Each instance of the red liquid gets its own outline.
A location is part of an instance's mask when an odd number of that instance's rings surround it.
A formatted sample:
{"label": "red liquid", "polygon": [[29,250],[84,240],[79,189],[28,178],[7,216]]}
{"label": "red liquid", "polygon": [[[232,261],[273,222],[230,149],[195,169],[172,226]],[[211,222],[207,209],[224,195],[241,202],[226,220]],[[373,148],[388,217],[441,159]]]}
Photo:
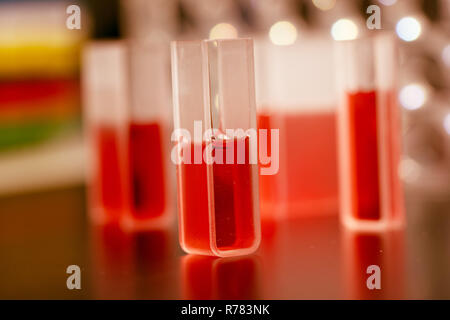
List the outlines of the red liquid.
{"label": "red liquid", "polygon": [[[337,156],[335,124],[335,112],[310,112],[284,113],[279,112],[275,113],[261,113],[258,117],[258,129],[279,129],[280,144],[279,155],[279,172],[274,175],[260,175],[260,189],[261,205],[269,210],[279,207],[285,209],[288,216],[300,214],[335,213],[337,209],[338,195],[337,166],[336,162]],[[268,131],[268,141],[270,141],[270,135]],[[269,156],[271,150],[269,145]]]}
{"label": "red liquid", "polygon": [[131,194],[131,212],[134,219],[145,219],[158,217],[163,214],[166,206],[165,202],[166,194],[165,189],[163,148],[162,143],[162,134],[160,126],[155,123],[143,124],[131,123],[129,127],[129,141],[128,145],[129,161],[129,182]]}
{"label": "red liquid", "polygon": [[350,159],[351,181],[352,189],[350,193],[353,207],[353,216],[359,219],[376,220],[380,219],[379,173],[378,152],[378,137],[377,110],[376,91],[366,92],[351,93],[347,94],[347,106],[349,123],[350,151]]}
{"label": "red liquid", "polygon": [[[252,165],[248,163],[249,138],[230,141],[218,140],[214,143],[213,157],[218,149],[223,150],[223,164],[214,163],[208,166],[203,160],[201,164],[194,164],[194,148],[199,146],[194,144],[190,144],[191,152],[191,164],[183,163],[177,166],[178,178],[178,194],[180,214],[180,240],[183,247],[189,252],[196,252],[212,254],[211,244],[221,250],[229,250],[247,248],[251,247],[255,242],[255,234],[254,230],[255,222],[253,217],[252,170]],[[207,170],[212,170],[213,180],[212,190],[214,195],[214,230],[212,242],[210,242],[210,236]],[[238,145],[245,141],[245,164],[237,164],[237,155]],[[226,151],[231,149],[232,143],[234,143],[234,164],[226,164]],[[183,152],[188,152],[188,145],[183,146]],[[202,144],[202,151],[205,150],[205,144]]]}
{"label": "red liquid", "polygon": [[[281,168],[279,168],[279,172],[274,175],[260,175],[259,180],[259,189],[260,195],[261,213],[264,217],[267,211],[271,213],[275,206],[282,201],[278,184],[281,176],[280,172]],[[276,129],[275,126],[278,127],[273,122],[273,115],[265,114],[260,114],[257,119],[258,123],[258,129],[267,129],[267,156],[270,157],[272,156],[271,136],[271,129]],[[265,165],[260,163],[260,167],[269,167],[270,164]],[[260,140],[258,140],[258,148],[260,148]]]}
{"label": "red liquid", "polygon": [[104,219],[109,220],[114,220],[118,219],[124,205],[124,189],[122,177],[120,160],[119,156],[120,154],[118,136],[118,132],[114,127],[100,127],[95,130],[95,134],[97,154],[97,162],[96,175],[94,178],[94,187],[93,189],[95,205],[101,208],[104,213]]}

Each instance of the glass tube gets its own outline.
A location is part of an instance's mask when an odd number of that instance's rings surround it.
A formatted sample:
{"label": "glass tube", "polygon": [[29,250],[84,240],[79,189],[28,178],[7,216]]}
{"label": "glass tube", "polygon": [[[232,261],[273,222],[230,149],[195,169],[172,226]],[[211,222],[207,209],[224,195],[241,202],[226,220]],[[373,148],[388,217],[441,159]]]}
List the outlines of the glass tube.
{"label": "glass tube", "polygon": [[125,227],[133,229],[148,229],[166,226],[172,219],[172,209],[170,195],[170,180],[168,176],[169,159],[166,155],[170,152],[166,147],[169,143],[171,98],[170,79],[170,61],[169,46],[164,43],[152,43],[140,41],[129,41],[128,46],[127,65],[129,80],[129,102],[127,116],[127,174],[128,208],[122,216],[122,223]]}
{"label": "glass tube", "polygon": [[363,38],[350,41],[337,42],[336,53],[336,73],[339,95],[338,122],[339,170],[340,176],[340,215],[344,224],[350,228],[365,229],[380,229],[402,225],[404,221],[403,194],[398,172],[401,148],[400,114],[396,99],[396,62],[397,55],[394,37],[388,34],[380,34],[375,37]]}
{"label": "glass tube", "polygon": [[88,166],[87,171],[89,212],[92,220],[101,223],[118,221],[126,207],[125,164],[125,154],[124,143],[127,121],[126,108],[127,104],[126,73],[126,48],[123,42],[115,41],[104,41],[87,44],[83,52],[82,86],[84,125],[86,138],[88,146]]}
{"label": "glass tube", "polygon": [[[336,113],[337,103],[333,69],[333,56],[329,54],[333,47],[333,42],[327,37],[317,34],[304,34],[301,39],[289,45],[276,45],[265,37],[255,42],[257,120],[259,129],[266,129],[269,140],[273,139],[271,146],[274,152],[267,164],[260,164],[261,167],[272,168],[273,175],[260,175],[260,197],[262,218],[287,218],[303,216],[314,216],[338,213],[338,181],[336,135]],[[279,130],[279,153],[274,150],[276,140],[271,130]]]}
{"label": "glass tube", "polygon": [[253,253],[259,247],[260,237],[260,221],[259,217],[257,147],[254,87],[253,44],[250,39],[235,39],[237,40],[185,41],[172,43],[172,70],[175,130],[172,140],[177,142],[176,157],[177,169],[180,243],[185,252],[199,254],[221,256],[235,256]]}

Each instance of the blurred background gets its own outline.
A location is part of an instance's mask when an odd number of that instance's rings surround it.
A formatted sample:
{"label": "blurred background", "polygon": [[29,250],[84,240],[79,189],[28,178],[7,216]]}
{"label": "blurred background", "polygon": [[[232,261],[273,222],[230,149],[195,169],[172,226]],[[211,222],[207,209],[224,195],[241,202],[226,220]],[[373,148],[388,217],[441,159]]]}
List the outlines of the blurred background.
{"label": "blurred background", "polygon": [[[164,42],[180,39],[251,37],[255,39],[256,92],[259,120],[277,110],[297,113],[304,121],[296,135],[308,140],[311,135],[322,141],[314,146],[307,145],[297,157],[312,161],[300,166],[299,176],[321,174],[327,177],[321,185],[307,187],[299,185],[288,186],[293,190],[301,190],[298,194],[287,192],[288,196],[313,198],[317,201],[306,209],[295,204],[289,210],[297,212],[315,210],[333,215],[330,221],[299,223],[265,229],[267,242],[262,247],[263,257],[240,261],[237,267],[243,280],[258,282],[262,276],[264,289],[245,292],[249,298],[341,298],[335,273],[327,273],[322,265],[339,258],[335,250],[341,236],[336,232],[337,196],[334,114],[336,107],[331,49],[333,40],[349,39],[373,31],[366,28],[367,8],[373,4],[381,8],[381,28],[396,33],[400,46],[399,102],[402,110],[403,156],[400,173],[406,189],[408,220],[419,222],[410,228],[409,244],[413,246],[409,275],[420,275],[411,294],[393,293],[391,297],[450,297],[449,258],[439,262],[441,257],[450,257],[450,98],[450,0],[444,0],[158,0],[32,1],[0,0],[0,261],[1,297],[60,297],[66,293],[63,267],[69,264],[85,262],[94,271],[119,260],[124,263],[106,271],[107,276],[115,279],[124,297],[170,298],[203,297],[205,293],[189,285],[203,267],[208,269],[212,278],[236,267],[225,262],[185,257],[181,262],[171,259],[180,255],[173,238],[166,235],[149,235],[118,241],[114,230],[103,230],[100,237],[116,239],[103,255],[91,254],[85,220],[85,146],[83,142],[80,85],[80,55],[84,44],[89,40],[127,38]],[[399,241],[390,242],[383,236],[372,240],[352,235],[345,235],[353,254],[349,261],[355,265],[355,241],[378,251],[393,243],[389,256],[399,259]],[[125,278],[141,267],[137,274],[154,287],[168,287],[159,294],[131,288]],[[317,288],[311,291],[296,291],[281,274],[300,270],[305,272],[291,279],[294,283],[308,283],[325,275]],[[104,297],[111,293],[110,282],[92,272],[93,284],[88,297]],[[66,7],[75,3],[81,7],[81,29],[68,30]],[[212,288],[206,297],[237,297],[227,283],[211,282],[225,289]],[[154,257],[139,258],[136,266],[124,247],[132,245],[135,255],[151,247],[159,262],[155,264]],[[37,261],[44,266],[55,261],[57,265],[35,272],[21,264]],[[264,277],[260,269],[277,270],[273,279]],[[47,279],[49,291],[41,292],[41,278]],[[288,164],[280,171],[281,179],[287,179],[289,168]],[[311,261],[302,267],[288,259],[289,254],[296,261]],[[266,195],[276,197],[267,180]],[[328,234],[329,242],[319,238],[318,234]],[[403,262],[392,261],[387,263],[402,267]],[[318,154],[320,146],[325,146],[326,154]],[[291,254],[297,248],[304,248],[303,253]],[[146,277],[148,269],[158,276]],[[7,277],[17,271],[21,277]],[[305,187],[314,194],[304,194]],[[306,277],[310,271],[317,277]]]}
{"label": "blurred background", "polygon": [[[449,112],[450,60],[450,5],[448,0],[410,1],[383,0],[378,1],[294,0],[261,1],[239,0],[203,1],[199,0],[131,1],[1,1],[0,12],[0,194],[30,192],[44,188],[83,183],[83,146],[80,138],[81,120],[79,71],[80,65],[80,51],[85,41],[104,38],[138,38],[158,42],[179,39],[191,39],[247,36],[255,38],[255,45],[258,109],[281,108],[314,111],[334,111],[333,68],[330,52],[330,40],[356,36],[369,32],[365,24],[369,14],[365,11],[369,5],[376,4],[381,8],[381,29],[395,31],[401,44],[401,59],[399,96],[404,115],[403,128],[405,158],[403,162],[401,174],[405,182],[413,188],[441,197],[448,193],[450,188]],[[78,4],[81,8],[82,26],[80,30],[66,28],[66,8],[71,4]]]}

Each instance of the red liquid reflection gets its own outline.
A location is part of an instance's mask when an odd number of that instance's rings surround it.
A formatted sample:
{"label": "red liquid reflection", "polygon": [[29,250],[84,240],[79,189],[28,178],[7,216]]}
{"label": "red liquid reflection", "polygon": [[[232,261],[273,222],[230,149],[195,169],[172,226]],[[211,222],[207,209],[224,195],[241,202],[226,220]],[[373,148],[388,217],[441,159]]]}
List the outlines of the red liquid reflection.
{"label": "red liquid reflection", "polygon": [[352,183],[352,188],[351,192],[354,211],[353,212],[354,218],[376,220],[380,219],[379,183],[379,167],[378,158],[379,154],[378,149],[379,146],[377,134],[378,133],[376,91],[347,94],[350,144],[350,163]]}
{"label": "red liquid reflection", "polygon": [[[405,299],[405,254],[404,233],[401,231],[393,231],[381,233],[362,233],[346,230],[343,237],[345,270],[344,278],[345,282],[346,296],[351,299]],[[366,270],[372,264],[380,267],[381,290],[374,289],[370,290],[367,285],[368,278],[374,273]],[[369,282],[374,283],[371,278]]]}
{"label": "red liquid reflection", "polygon": [[[285,113],[279,112],[275,113],[260,113],[258,117],[258,129],[279,129],[280,145],[279,155],[280,163],[279,173],[272,175],[260,175],[260,186],[261,209],[266,216],[274,213],[274,210],[281,208],[286,211],[287,216],[302,216],[336,212],[338,198],[336,137],[335,128],[335,112]],[[268,131],[268,141],[270,142],[270,131]],[[271,150],[269,146],[269,155],[271,155]]]}
{"label": "red liquid reflection", "polygon": [[93,298],[98,299],[161,299],[173,297],[176,286],[172,277],[165,277],[164,272],[172,267],[173,257],[176,253],[174,244],[171,240],[170,233],[164,230],[132,233],[124,232],[117,223],[98,226],[92,226],[91,231],[91,256],[92,270],[91,281]]}
{"label": "red liquid reflection", "polygon": [[[211,253],[210,242],[207,170],[212,170],[213,178],[215,236],[214,240],[218,249],[223,250],[241,249],[251,247],[255,241],[253,211],[252,178],[251,174],[253,165],[249,164],[249,138],[241,139],[236,139],[228,141],[222,140],[216,140],[213,144],[213,157],[219,158],[218,149],[223,153],[223,164],[217,163],[208,166],[203,160],[201,164],[194,164],[194,148],[200,147],[194,144],[183,146],[183,152],[191,155],[191,164],[183,163],[177,166],[178,178],[178,195],[180,210],[180,239],[182,246],[190,252],[194,252]],[[245,147],[245,164],[238,163],[238,150],[241,144]],[[234,160],[232,164],[226,164],[226,154],[234,144]],[[207,145],[203,144],[202,154]]]}
{"label": "red liquid reflection", "polygon": [[149,219],[161,216],[164,212],[166,205],[165,183],[164,174],[165,173],[162,142],[162,133],[159,124],[155,123],[143,124],[131,123],[129,127],[129,142],[128,146],[129,154],[129,179],[131,195],[131,210],[132,218],[139,220]]}
{"label": "red liquid reflection", "polygon": [[187,255],[182,258],[181,267],[182,267],[183,299],[199,300],[210,299],[229,299],[233,300],[250,299],[260,299],[259,288],[259,263],[255,256],[251,256],[231,258],[221,258],[193,255]]}
{"label": "red liquid reflection", "polygon": [[91,277],[93,297],[99,299],[131,299],[135,298],[133,283],[134,266],[133,259],[132,240],[130,236],[122,231],[116,223],[103,224],[105,225],[92,226],[91,233],[91,247],[92,273]]}

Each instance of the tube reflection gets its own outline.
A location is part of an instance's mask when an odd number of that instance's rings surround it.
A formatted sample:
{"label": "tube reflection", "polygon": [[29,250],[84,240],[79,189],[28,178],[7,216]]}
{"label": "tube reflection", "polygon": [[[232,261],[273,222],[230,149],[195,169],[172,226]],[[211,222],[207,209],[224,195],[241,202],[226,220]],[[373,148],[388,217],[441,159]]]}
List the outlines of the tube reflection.
{"label": "tube reflection", "polygon": [[164,291],[174,287],[167,282],[172,281],[170,277],[165,277],[163,273],[170,268],[171,256],[175,254],[169,231],[163,230],[129,233],[124,231],[115,223],[91,227],[91,264],[92,268],[91,279],[93,298],[100,299],[160,299],[173,293]]}
{"label": "tube reflection", "polygon": [[206,256],[191,255],[187,255],[182,258],[181,264],[182,272],[182,283],[183,287],[182,294],[182,298],[191,300],[212,299],[229,299],[233,300],[250,299],[260,299],[260,266],[257,257],[253,255],[251,256],[227,258],[218,258]]}
{"label": "tube reflection", "polygon": [[[405,251],[404,234],[403,230],[381,232],[367,233],[348,230],[344,230],[343,234],[344,256],[344,293],[346,298],[351,299],[405,299]],[[368,267],[373,265],[378,266],[379,270],[381,289],[375,288],[369,290],[368,283],[375,284],[375,274],[378,272]]]}

